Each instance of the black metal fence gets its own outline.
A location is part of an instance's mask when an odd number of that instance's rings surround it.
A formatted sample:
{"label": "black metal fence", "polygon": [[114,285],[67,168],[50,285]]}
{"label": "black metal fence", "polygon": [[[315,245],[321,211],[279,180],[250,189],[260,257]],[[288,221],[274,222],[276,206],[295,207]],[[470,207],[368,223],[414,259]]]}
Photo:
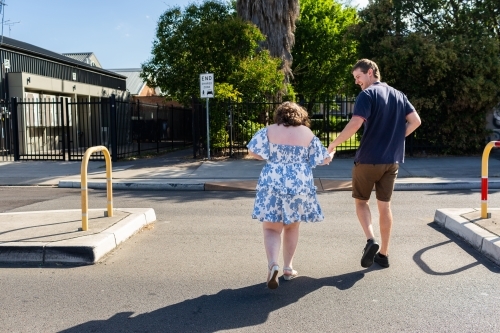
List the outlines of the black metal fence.
{"label": "black metal fence", "polygon": [[[247,153],[246,144],[257,131],[265,126],[273,123],[274,111],[282,101],[268,102],[238,102],[220,101],[216,99],[209,99],[210,149],[212,156],[232,156],[239,153]],[[310,117],[312,131],[322,142],[326,146],[338,136],[352,117],[356,97],[346,96],[333,96],[330,98],[326,98],[319,102],[310,102],[304,101],[298,102],[307,109]],[[421,154],[440,154],[446,151],[447,147],[445,143],[437,145],[425,139],[425,133],[420,129],[406,138],[406,155],[411,156]],[[201,119],[197,123],[197,134],[195,142],[198,146],[197,151],[197,156],[206,156],[206,101],[194,100],[193,109],[198,110],[198,114]],[[357,133],[337,148],[337,153],[350,155],[354,153],[358,147],[363,133],[363,126]]]}
{"label": "black metal fence", "polygon": [[[78,100],[63,98],[48,100],[24,100],[16,99],[0,102],[0,161],[25,160],[81,160],[89,147],[100,145],[107,147],[114,161],[134,156],[159,153],[182,148],[192,147],[194,158],[207,156],[207,112],[206,101],[193,100],[191,108],[156,105],[134,102],[116,101],[112,95],[110,98],[101,98]],[[210,99],[208,106],[210,157],[221,156],[231,156],[247,152],[246,144],[258,130],[273,122],[274,111],[281,102],[243,102],[239,103]],[[354,97],[336,96],[317,103],[301,103],[307,108],[310,115],[312,129],[326,147],[339,134],[351,118],[354,104]],[[418,139],[412,135],[406,140],[406,151],[408,155],[424,150],[438,152],[435,147]],[[354,152],[357,148],[362,135],[362,127],[359,132],[336,149],[340,152]],[[91,155],[92,160],[105,159],[101,152]]]}
{"label": "black metal fence", "polygon": [[[208,108],[209,112],[210,149],[214,156],[223,155],[232,156],[236,153],[247,152],[246,144],[258,130],[273,122],[274,112],[281,102],[238,102],[210,100]],[[352,116],[354,97],[337,96],[331,99],[316,103],[303,103],[310,115],[312,132],[321,139],[324,145],[328,145],[342,130]],[[200,144],[199,155],[206,154],[206,124],[203,128],[202,123],[206,123],[206,101],[196,101],[192,104],[194,109],[198,110],[202,118],[199,122],[200,133],[199,140]],[[339,151],[353,151],[358,148],[361,131],[339,147]]]}
{"label": "black metal fence", "polygon": [[[112,98],[102,98],[75,100],[65,98],[55,99],[27,100],[14,99],[0,104],[1,126],[0,148],[2,161],[33,160],[81,160],[89,147],[101,145],[108,148],[114,161],[143,154],[152,154],[192,146],[193,142],[192,125],[193,109],[118,101]],[[91,155],[92,160],[105,159],[101,152]]]}

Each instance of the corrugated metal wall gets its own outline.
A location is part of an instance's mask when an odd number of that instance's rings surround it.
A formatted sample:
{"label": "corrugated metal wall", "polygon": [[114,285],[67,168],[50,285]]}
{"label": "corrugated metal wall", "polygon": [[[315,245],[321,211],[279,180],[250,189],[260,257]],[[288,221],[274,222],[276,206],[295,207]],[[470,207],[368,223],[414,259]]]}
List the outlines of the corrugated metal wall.
{"label": "corrugated metal wall", "polygon": [[[92,71],[70,65],[25,54],[4,49],[0,49],[0,60],[2,65],[5,59],[10,59],[10,69],[4,71],[13,72],[24,72],[64,80],[73,81],[72,73],[76,73],[76,82],[106,87],[121,90],[125,90],[126,86],[126,80],[106,75],[107,74]],[[0,89],[1,96],[5,99],[5,72],[0,77],[1,82]],[[22,97],[20,96],[7,96],[7,98],[14,97]]]}

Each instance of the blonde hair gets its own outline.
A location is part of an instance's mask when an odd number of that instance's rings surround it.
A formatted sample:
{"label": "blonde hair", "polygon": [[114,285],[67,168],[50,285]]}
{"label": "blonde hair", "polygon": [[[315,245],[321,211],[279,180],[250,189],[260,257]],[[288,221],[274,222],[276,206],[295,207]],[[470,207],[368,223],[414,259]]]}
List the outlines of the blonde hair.
{"label": "blonde hair", "polygon": [[291,126],[298,126],[303,125],[309,127],[310,123],[308,114],[306,110],[301,106],[293,102],[284,102],[278,106],[274,114],[274,122],[278,125],[282,124],[286,127]]}

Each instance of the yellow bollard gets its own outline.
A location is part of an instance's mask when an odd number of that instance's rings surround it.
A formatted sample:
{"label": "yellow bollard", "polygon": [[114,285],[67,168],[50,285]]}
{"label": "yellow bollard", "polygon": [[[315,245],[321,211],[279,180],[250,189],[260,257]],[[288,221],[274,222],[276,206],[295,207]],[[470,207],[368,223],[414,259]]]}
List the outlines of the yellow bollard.
{"label": "yellow bollard", "polygon": [[88,199],[87,174],[88,162],[92,153],[102,151],[104,155],[106,163],[106,176],[107,198],[107,216],[112,218],[113,214],[112,187],[112,174],[111,161],[110,154],[108,150],[105,146],[95,146],[87,149],[82,160],[81,171],[81,196],[82,218],[82,231],[88,231]]}
{"label": "yellow bollard", "polygon": [[488,160],[490,152],[493,147],[500,147],[500,141],[491,141],[485,146],[482,157],[482,163],[481,186],[481,218],[484,219],[489,218],[490,215],[488,214],[487,209],[488,185]]}

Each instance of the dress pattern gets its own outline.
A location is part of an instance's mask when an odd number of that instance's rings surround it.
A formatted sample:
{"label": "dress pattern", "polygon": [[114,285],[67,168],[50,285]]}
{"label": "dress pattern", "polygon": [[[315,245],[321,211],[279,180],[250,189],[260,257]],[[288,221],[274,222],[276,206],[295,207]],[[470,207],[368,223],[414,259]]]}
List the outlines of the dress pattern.
{"label": "dress pattern", "polygon": [[261,172],[256,189],[257,191],[252,214],[252,218],[268,222],[281,222],[288,224],[295,222],[318,222],[324,219],[322,211],[317,198],[312,169],[323,162],[325,158],[329,157],[328,152],[315,135],[311,141],[308,147],[291,145],[277,144],[269,142],[267,135],[267,128],[263,128],[256,133],[246,147],[254,153],[259,155],[267,161]]}

